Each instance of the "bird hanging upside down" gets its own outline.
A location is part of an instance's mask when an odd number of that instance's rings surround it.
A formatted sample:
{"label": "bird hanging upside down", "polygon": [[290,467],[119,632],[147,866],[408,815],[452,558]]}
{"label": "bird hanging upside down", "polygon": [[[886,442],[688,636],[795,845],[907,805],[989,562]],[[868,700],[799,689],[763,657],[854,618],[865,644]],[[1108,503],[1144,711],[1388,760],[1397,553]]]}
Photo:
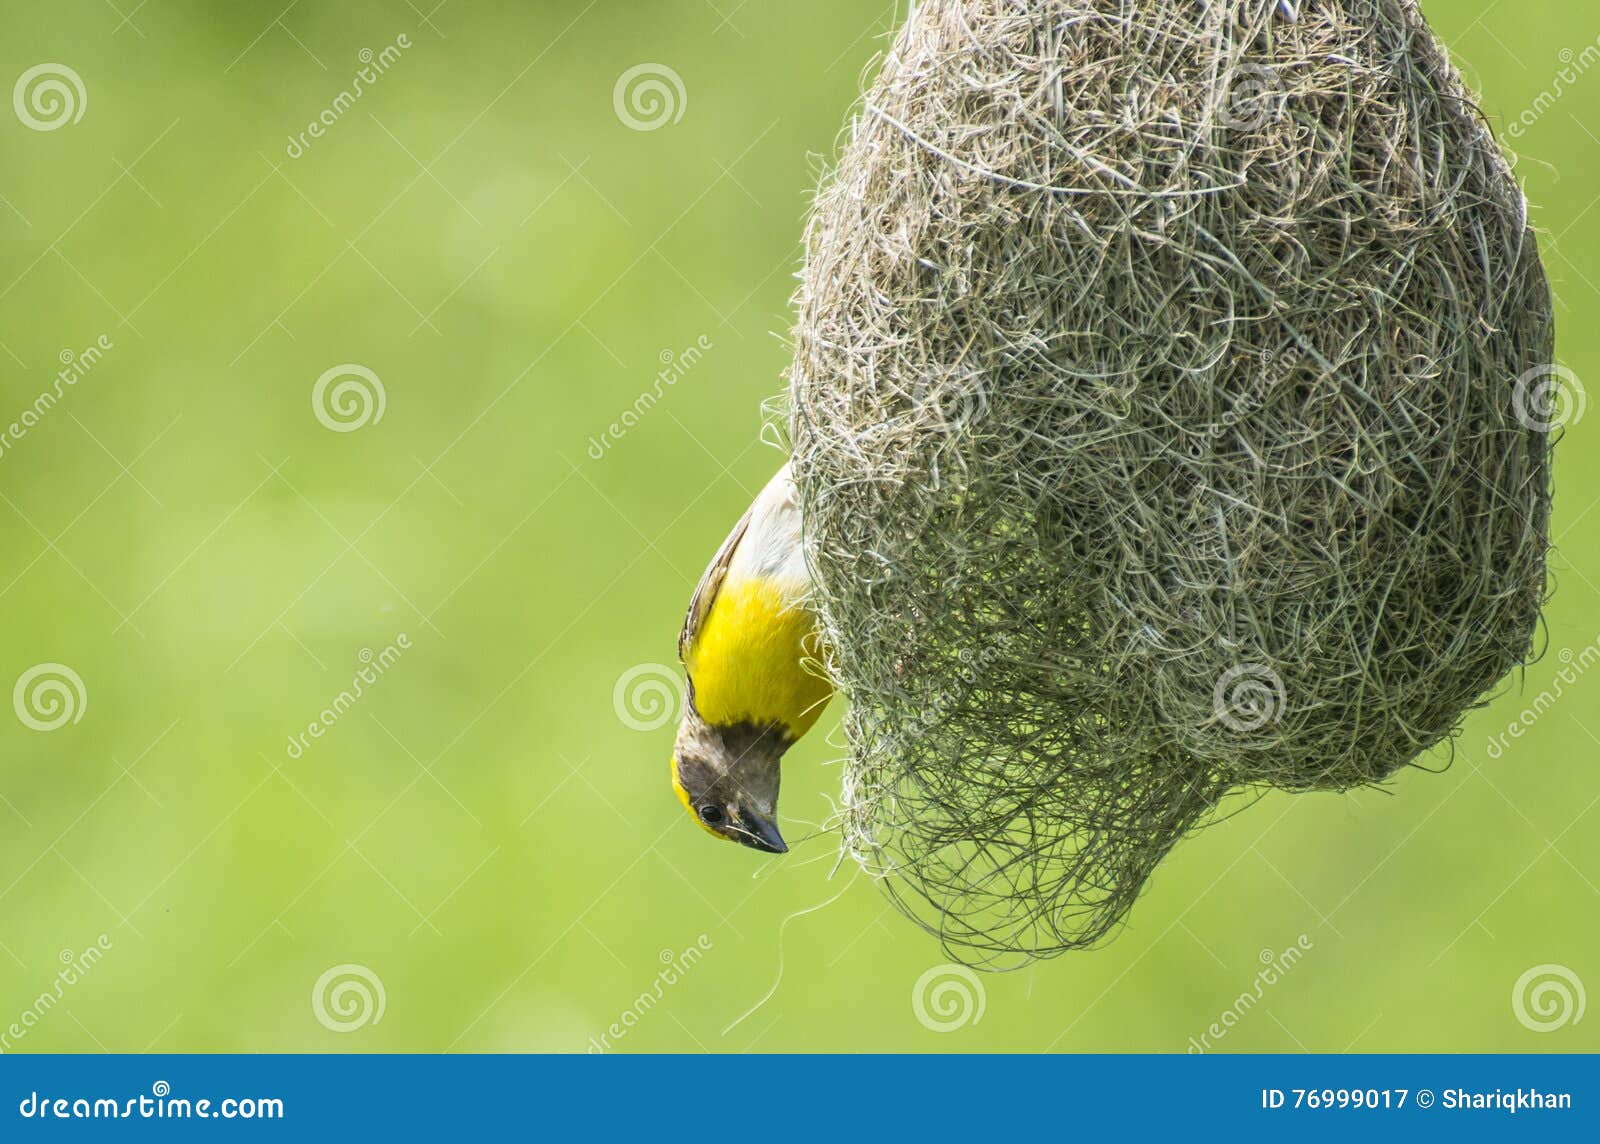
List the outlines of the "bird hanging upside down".
{"label": "bird hanging upside down", "polygon": [[679,642],[679,653],[688,673],[688,699],[672,758],[673,787],[693,819],[711,834],[769,853],[787,852],[776,822],[781,756],[816,723],[833,690],[817,668],[819,628],[808,600],[810,582],[802,549],[800,510],[788,463],[761,492],[714,557],[693,594]]}

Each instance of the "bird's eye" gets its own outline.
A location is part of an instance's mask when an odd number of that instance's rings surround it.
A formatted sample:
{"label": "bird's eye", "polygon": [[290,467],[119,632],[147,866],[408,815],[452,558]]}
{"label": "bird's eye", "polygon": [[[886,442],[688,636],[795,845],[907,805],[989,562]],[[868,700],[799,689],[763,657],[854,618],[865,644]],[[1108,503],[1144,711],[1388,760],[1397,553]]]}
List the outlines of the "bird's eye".
{"label": "bird's eye", "polygon": [[725,818],[725,813],[721,808],[715,805],[706,805],[699,810],[702,821],[711,826],[715,826],[723,822]]}

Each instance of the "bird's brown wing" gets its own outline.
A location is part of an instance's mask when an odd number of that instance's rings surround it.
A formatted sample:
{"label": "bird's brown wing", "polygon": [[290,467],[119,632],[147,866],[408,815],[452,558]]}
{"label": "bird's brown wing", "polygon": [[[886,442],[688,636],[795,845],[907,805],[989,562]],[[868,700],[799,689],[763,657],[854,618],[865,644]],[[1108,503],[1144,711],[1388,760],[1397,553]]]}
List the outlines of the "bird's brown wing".
{"label": "bird's brown wing", "polygon": [[744,514],[716,553],[701,578],[692,596],[680,635],[678,647],[680,659],[687,663],[689,652],[705,619],[712,607],[725,578],[734,554],[745,534],[751,521],[754,509],[753,505]]}

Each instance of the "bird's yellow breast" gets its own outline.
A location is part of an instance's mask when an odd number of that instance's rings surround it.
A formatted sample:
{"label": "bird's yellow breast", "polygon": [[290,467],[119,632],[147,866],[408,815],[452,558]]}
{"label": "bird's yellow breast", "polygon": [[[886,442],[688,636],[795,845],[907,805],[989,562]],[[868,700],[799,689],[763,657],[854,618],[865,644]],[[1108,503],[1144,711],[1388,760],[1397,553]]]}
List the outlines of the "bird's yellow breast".
{"label": "bird's yellow breast", "polygon": [[687,656],[686,664],[693,682],[695,706],[704,720],[715,726],[744,722],[779,725],[791,740],[800,738],[815,723],[833,690],[813,662],[818,657],[816,619],[774,580],[753,578],[724,583]]}

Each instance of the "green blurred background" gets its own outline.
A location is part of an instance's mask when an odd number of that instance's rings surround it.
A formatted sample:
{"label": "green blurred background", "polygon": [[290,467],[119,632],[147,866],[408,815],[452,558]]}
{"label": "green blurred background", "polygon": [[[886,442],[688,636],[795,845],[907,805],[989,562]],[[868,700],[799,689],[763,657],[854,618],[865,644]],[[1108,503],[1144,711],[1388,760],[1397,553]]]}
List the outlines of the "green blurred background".
{"label": "green blurred background", "polygon": [[[666,783],[672,727],[651,709],[687,597],[709,555],[780,457],[760,441],[763,400],[777,394],[806,197],[896,9],[880,0],[547,2],[4,0],[0,76],[7,86],[39,63],[65,64],[83,80],[82,118],[42,132],[0,107],[0,424],[54,391],[63,353],[112,346],[0,455],[0,686],[43,664],[65,664],[83,681],[73,720],[50,732],[0,718],[0,1030],[32,1013],[5,1051],[445,1050],[857,1050],[1417,1050],[1600,1049],[1600,1023],[1528,983],[1521,1021],[1513,987],[1536,966],[1600,988],[1600,672],[1580,673],[1600,625],[1597,416],[1574,422],[1560,453],[1550,654],[1465,726],[1454,766],[1350,797],[1274,795],[1179,847],[1112,945],[979,982],[927,976],[947,959],[816,833],[779,862],[712,841],[685,820]],[[1600,75],[1582,72],[1515,142],[1558,298],[1561,360],[1582,379],[1596,372]],[[1587,0],[1427,0],[1426,10],[1503,130],[1600,34],[1600,15]],[[790,756],[784,810],[791,840],[828,816],[841,746],[818,733]],[[311,406],[317,378],[350,362],[382,380],[383,417],[349,433],[329,431]],[[639,64],[666,65],[681,81],[657,130],[632,130],[613,101],[619,77]],[[410,46],[308,147],[289,143],[402,33]],[[386,667],[363,696],[302,751],[288,745],[362,669],[365,653]],[[671,360],[687,368],[623,435],[606,435]],[[349,964],[384,993],[371,1005],[318,979]],[[1298,961],[1264,986],[1264,961],[1299,943]],[[1491,736],[1537,705],[1523,737],[1491,749]],[[1551,703],[1562,648],[1578,655]]]}

